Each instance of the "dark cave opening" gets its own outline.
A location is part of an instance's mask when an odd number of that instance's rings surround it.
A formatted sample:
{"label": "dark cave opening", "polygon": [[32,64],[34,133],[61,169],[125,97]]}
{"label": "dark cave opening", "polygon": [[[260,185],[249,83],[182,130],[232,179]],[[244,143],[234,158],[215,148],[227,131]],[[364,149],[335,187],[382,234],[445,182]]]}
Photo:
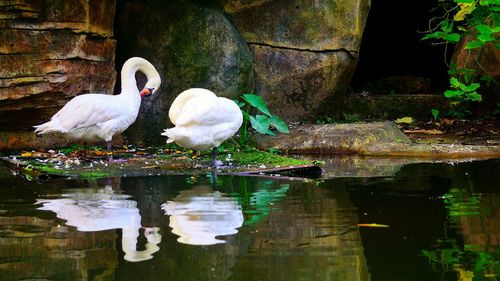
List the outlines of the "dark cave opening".
{"label": "dark cave opening", "polygon": [[426,89],[417,89],[411,94],[440,94],[448,86],[448,68],[446,63],[450,58],[453,51],[453,46],[449,45],[447,51],[445,45],[434,45],[428,40],[422,41],[421,39],[424,35],[424,31],[428,30],[428,23],[431,18],[439,13],[439,11],[431,12],[438,4],[438,0],[424,0],[416,2],[411,2],[396,0],[373,0],[366,24],[361,45],[358,64],[351,82],[351,87],[354,92],[371,91],[382,93],[389,93],[390,89],[384,87],[384,83],[388,78],[394,80],[400,79],[399,84],[408,83],[408,77],[427,81]]}

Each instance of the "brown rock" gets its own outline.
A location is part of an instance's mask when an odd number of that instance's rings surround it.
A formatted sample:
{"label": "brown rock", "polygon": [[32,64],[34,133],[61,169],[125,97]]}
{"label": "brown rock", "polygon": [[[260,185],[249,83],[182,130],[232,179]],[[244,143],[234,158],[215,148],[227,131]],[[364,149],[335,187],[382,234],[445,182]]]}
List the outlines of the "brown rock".
{"label": "brown rock", "polygon": [[0,76],[0,130],[1,142],[0,149],[18,149],[41,144],[45,147],[50,147],[51,143],[60,145],[67,144],[67,140],[55,137],[44,140],[24,135],[26,131],[32,132],[32,126],[46,121],[70,99],[79,94],[94,92],[111,94],[116,80],[114,57],[116,42],[112,38],[115,1],[80,0],[62,1],[14,0],[0,3]]}
{"label": "brown rock", "polygon": [[256,90],[267,101],[273,112],[289,121],[313,120],[326,109],[336,112],[340,112],[344,95],[356,64],[362,33],[369,8],[369,1],[364,0],[350,1],[297,1],[258,0],[253,1],[226,0],[223,7],[238,30],[251,47],[255,56]]}

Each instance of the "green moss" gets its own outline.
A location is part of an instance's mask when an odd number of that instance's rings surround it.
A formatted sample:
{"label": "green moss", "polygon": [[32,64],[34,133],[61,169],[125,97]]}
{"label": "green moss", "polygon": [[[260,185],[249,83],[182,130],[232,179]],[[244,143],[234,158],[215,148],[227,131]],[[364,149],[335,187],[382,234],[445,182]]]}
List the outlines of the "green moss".
{"label": "green moss", "polygon": [[78,175],[80,176],[78,177],[87,179],[94,178],[102,178],[111,176],[108,174],[110,173],[102,172],[84,172]]}
{"label": "green moss", "polygon": [[278,166],[292,166],[310,164],[312,163],[310,161],[291,158],[278,155],[262,151],[255,151],[251,152],[235,152],[231,153],[231,157],[235,165],[255,165]]}
{"label": "green moss", "polygon": [[52,167],[46,166],[36,166],[36,169],[44,173],[49,174],[58,175],[62,175],[66,172],[64,170],[58,169]]}

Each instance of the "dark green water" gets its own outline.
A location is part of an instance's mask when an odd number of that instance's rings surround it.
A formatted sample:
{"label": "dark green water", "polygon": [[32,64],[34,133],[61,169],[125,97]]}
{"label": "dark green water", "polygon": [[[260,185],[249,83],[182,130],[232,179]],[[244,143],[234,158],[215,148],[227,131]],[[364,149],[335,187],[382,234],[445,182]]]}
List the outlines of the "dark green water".
{"label": "dark green water", "polygon": [[[216,191],[209,176],[195,178],[183,176],[168,177],[118,178],[99,180],[69,180],[29,181],[4,171],[0,172],[0,280],[316,280],[498,280],[500,276],[500,159],[453,164],[411,164],[398,169],[391,176],[335,177],[307,181],[250,177],[218,177]],[[363,226],[372,223],[389,227]],[[326,176],[336,171],[325,171]]]}

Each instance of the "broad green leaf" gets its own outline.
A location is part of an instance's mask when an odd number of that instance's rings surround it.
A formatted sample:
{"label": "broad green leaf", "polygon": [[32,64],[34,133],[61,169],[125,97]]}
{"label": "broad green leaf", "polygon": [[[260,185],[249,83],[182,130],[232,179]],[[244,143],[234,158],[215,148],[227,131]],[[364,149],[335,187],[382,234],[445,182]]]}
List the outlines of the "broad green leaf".
{"label": "broad green leaf", "polygon": [[467,94],[467,98],[472,101],[478,101],[478,102],[482,100],[482,96],[476,92],[472,92]]}
{"label": "broad green leaf", "polygon": [[455,3],[472,3],[475,1],[473,0],[454,0]]}
{"label": "broad green leaf", "polygon": [[495,40],[495,38],[490,34],[480,34],[482,35],[478,35],[477,38],[478,39],[482,42],[491,42]]}
{"label": "broad green leaf", "polygon": [[244,94],[243,97],[243,99],[251,105],[259,110],[265,114],[269,116],[271,116],[271,114],[268,109],[265,102],[261,97],[254,94]]}
{"label": "broad green leaf", "polygon": [[477,25],[476,28],[481,34],[490,35],[492,34],[492,30],[489,26],[484,24],[479,24],[481,25]]}
{"label": "broad green leaf", "polygon": [[454,43],[458,42],[460,39],[460,35],[457,33],[452,33],[444,35],[443,39],[449,42]]}
{"label": "broad green leaf", "polygon": [[473,83],[471,84],[466,87],[466,91],[468,92],[472,92],[479,88],[480,86],[480,84],[478,83]]}
{"label": "broad green leaf", "polygon": [[484,43],[480,41],[471,41],[466,44],[465,49],[473,49],[478,48],[484,46]]}
{"label": "broad green leaf", "polygon": [[284,133],[289,133],[289,131],[288,127],[284,121],[278,117],[274,115],[272,115],[270,119],[270,122],[279,132]]}
{"label": "broad green leaf", "polygon": [[458,80],[458,79],[454,77],[451,77],[450,80],[450,84],[455,88],[462,88],[460,87],[465,86],[459,81]]}
{"label": "broad green leaf", "polygon": [[464,92],[457,90],[448,90],[444,92],[444,96],[447,98],[453,98],[458,97],[464,94],[462,93]]}
{"label": "broad green leaf", "polygon": [[437,38],[436,34],[434,33],[429,33],[425,35],[424,35],[422,39],[420,40],[424,40]]}
{"label": "broad green leaf", "polygon": [[266,116],[262,115],[257,115],[254,117],[255,116],[250,116],[250,121],[253,128],[258,132],[262,134],[266,134],[273,135],[275,134],[269,130],[270,123],[270,119]]}

